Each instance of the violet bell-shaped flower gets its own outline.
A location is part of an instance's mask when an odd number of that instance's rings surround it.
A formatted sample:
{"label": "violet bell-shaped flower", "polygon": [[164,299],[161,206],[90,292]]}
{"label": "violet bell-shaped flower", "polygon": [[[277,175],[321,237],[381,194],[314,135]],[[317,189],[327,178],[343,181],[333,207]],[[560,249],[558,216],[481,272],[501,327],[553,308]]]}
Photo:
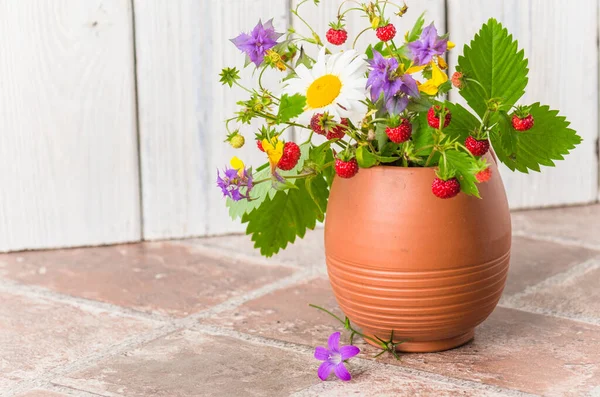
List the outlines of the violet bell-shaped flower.
{"label": "violet bell-shaped flower", "polygon": [[409,74],[403,74],[399,73],[399,61],[395,58],[385,58],[378,51],[373,51],[373,59],[369,61],[371,70],[370,70],[367,82],[367,87],[370,87],[371,99],[375,103],[383,93],[386,110],[391,114],[399,114],[406,108],[409,102],[409,96],[416,97],[420,96],[417,83]]}
{"label": "violet bell-shaped flower", "polygon": [[283,35],[274,31],[272,19],[263,24],[260,20],[250,34],[243,33],[230,41],[241,51],[245,53],[254,64],[258,67],[263,63],[267,51],[273,48],[277,44],[277,40]]}

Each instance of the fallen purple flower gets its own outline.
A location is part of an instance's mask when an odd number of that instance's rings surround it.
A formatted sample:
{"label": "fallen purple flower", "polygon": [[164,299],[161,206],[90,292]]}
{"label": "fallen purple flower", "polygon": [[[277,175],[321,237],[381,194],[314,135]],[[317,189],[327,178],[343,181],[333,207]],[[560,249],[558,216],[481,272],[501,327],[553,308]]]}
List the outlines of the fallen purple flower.
{"label": "fallen purple flower", "polygon": [[320,346],[316,348],[314,355],[315,358],[323,362],[318,369],[318,375],[321,380],[326,380],[332,372],[340,379],[343,381],[347,381],[351,380],[351,376],[343,362],[359,354],[360,350],[358,347],[350,345],[341,347],[339,346],[341,334],[339,331],[335,333],[331,334],[328,340],[328,349]]}

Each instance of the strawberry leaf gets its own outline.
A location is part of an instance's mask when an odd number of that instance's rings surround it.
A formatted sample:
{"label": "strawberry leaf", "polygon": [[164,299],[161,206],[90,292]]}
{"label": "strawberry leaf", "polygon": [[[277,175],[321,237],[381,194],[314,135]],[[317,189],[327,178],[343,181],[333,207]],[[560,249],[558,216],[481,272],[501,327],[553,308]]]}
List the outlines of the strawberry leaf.
{"label": "strawberry leaf", "polygon": [[480,125],[480,121],[464,107],[459,104],[454,104],[447,101],[444,106],[449,110],[452,116],[452,120],[449,126],[444,129],[444,133],[454,138],[458,138],[459,142],[463,143],[472,131],[477,130]]}
{"label": "strawberry leaf", "polygon": [[524,50],[518,51],[518,43],[501,24],[492,18],[484,25],[469,45],[465,45],[463,55],[459,57],[457,70],[464,74],[466,78],[475,80],[480,83],[469,82],[460,90],[460,94],[465,98],[469,105],[482,118],[486,110],[488,101],[493,98],[500,100],[502,108],[506,110],[513,106],[524,93],[528,82],[528,61],[524,58]]}
{"label": "strawberry leaf", "polygon": [[278,123],[283,123],[287,122],[303,113],[304,109],[306,105],[306,97],[299,94],[295,94],[291,96],[284,94],[281,98],[277,119]]}
{"label": "strawberry leaf", "polygon": [[[227,198],[226,205],[229,209],[229,215],[234,220],[243,217],[244,214],[249,213],[260,206],[267,197],[273,198],[277,192],[272,183],[264,182],[254,186],[250,193],[251,200],[246,200],[234,201],[230,198]],[[279,175],[285,177],[298,175],[302,170],[306,161],[309,156],[310,144],[304,144],[300,146],[301,156],[296,166],[291,171],[284,171],[278,170]],[[271,171],[267,164],[266,168],[260,167],[253,175],[254,182],[272,177],[271,176]]]}
{"label": "strawberry leaf", "polygon": [[476,173],[486,168],[486,164],[485,160],[477,159],[461,151],[455,150],[447,150],[440,161],[439,168],[439,175],[444,179],[455,177],[458,179],[463,193],[480,198],[479,191],[477,185]]}
{"label": "strawberry leaf", "polygon": [[371,168],[377,164],[377,159],[374,154],[370,152],[366,146],[359,146],[356,152],[356,158],[358,163],[361,168]]}
{"label": "strawberry leaf", "polygon": [[534,127],[528,131],[520,132],[514,129],[507,115],[503,114],[491,132],[491,140],[499,159],[511,169],[527,173],[531,170],[540,172],[540,165],[547,166],[555,166],[554,161],[561,160],[578,144],[582,141],[573,129],[569,128],[570,123],[563,117],[558,115],[558,111],[553,110],[536,102],[531,108],[530,112],[535,121]]}
{"label": "strawberry leaf", "polygon": [[293,243],[297,236],[303,238],[307,229],[314,229],[318,221],[323,222],[329,194],[328,185],[322,175],[312,177],[308,187],[305,180],[297,179],[295,183],[298,188],[284,192],[278,192],[273,198],[267,197],[258,208],[243,216],[242,222],[247,224],[246,234],[251,235],[255,248],[260,249],[262,255],[270,257],[287,247],[288,243]]}

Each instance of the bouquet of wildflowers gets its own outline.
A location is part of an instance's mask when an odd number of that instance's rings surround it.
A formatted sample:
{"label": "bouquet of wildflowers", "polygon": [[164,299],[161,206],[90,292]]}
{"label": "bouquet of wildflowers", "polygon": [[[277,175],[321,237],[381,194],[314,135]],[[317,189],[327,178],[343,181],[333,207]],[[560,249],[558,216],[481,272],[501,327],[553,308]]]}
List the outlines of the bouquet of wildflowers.
{"label": "bouquet of wildflowers", "polygon": [[[361,4],[353,0],[351,8],[341,10],[327,32],[317,32],[310,25],[311,37],[302,36],[291,29],[285,34],[277,32],[271,21],[258,23],[250,33],[243,33],[230,41],[246,55],[246,67],[256,68],[256,84],[252,87],[242,86],[238,68],[224,68],[221,75],[222,84],[241,86],[249,96],[239,103],[238,112],[226,122],[227,140],[235,149],[244,146],[245,139],[240,131],[258,121],[263,125],[255,131],[257,150],[264,152],[265,163],[253,169],[234,156],[230,168],[219,172],[217,183],[226,197],[231,216],[247,224],[247,232],[264,255],[271,256],[324,219],[330,186],[334,178],[352,178],[362,169],[379,166],[404,167],[435,167],[437,176],[432,180],[432,193],[441,199],[451,199],[460,193],[479,197],[478,185],[494,177],[488,165],[492,144],[498,159],[514,171],[539,171],[541,165],[552,166],[581,141],[563,116],[541,104],[517,105],[528,83],[528,62],[518,44],[501,24],[491,18],[469,44],[465,46],[450,79],[445,55],[455,47],[446,34],[441,36],[434,24],[426,24],[422,15],[411,28],[402,26],[402,17],[407,11],[406,5],[381,0]],[[365,15],[365,26],[345,26],[345,18],[350,11]],[[266,74],[279,76],[280,85],[277,90],[265,89],[262,79]],[[445,99],[451,89],[458,90],[470,109]],[[318,5],[319,0],[304,0],[291,12],[299,17],[302,6]],[[370,35],[372,43],[365,48],[355,48],[360,35]],[[407,34],[397,34],[401,28]],[[309,56],[311,46],[315,55]]]}

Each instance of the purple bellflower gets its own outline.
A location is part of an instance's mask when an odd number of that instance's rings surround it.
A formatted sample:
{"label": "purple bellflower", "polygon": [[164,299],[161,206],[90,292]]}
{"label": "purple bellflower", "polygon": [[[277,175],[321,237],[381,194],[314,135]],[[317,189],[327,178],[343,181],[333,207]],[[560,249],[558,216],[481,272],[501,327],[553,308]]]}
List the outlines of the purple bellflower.
{"label": "purple bellflower", "polygon": [[[230,168],[223,171],[223,175],[222,176],[218,170],[217,177],[217,186],[220,187],[225,197],[229,197],[235,201],[239,201],[243,199],[249,199],[249,194],[253,186],[252,175],[245,170],[240,171]],[[239,190],[245,187],[245,193],[243,193]]]}
{"label": "purple bellflower", "polygon": [[347,381],[351,380],[351,375],[346,368],[343,362],[359,354],[360,350],[358,347],[351,345],[340,347],[340,332],[335,333],[331,334],[328,340],[328,349],[320,346],[316,348],[314,355],[315,358],[323,362],[318,369],[318,375],[321,380],[325,381],[332,372],[340,379],[343,381]]}
{"label": "purple bellflower", "polygon": [[394,58],[384,58],[378,51],[373,51],[373,59],[369,61],[371,69],[368,76],[367,85],[370,89],[372,102],[376,102],[383,92],[386,110],[391,114],[399,114],[406,108],[409,102],[408,96],[419,97],[420,95],[416,81],[408,74],[398,75],[398,60]]}
{"label": "purple bellflower", "polygon": [[419,40],[413,42],[408,44],[409,49],[412,53],[415,64],[419,66],[425,65],[430,63],[436,55],[441,56],[447,51],[448,43],[448,39],[443,39],[439,36],[436,28],[433,23],[424,29]]}
{"label": "purple bellflower", "polygon": [[264,24],[260,21],[255,27],[250,34],[243,33],[230,41],[241,51],[245,53],[254,64],[258,67],[263,63],[266,52],[272,48],[277,44],[277,39],[282,36],[282,34],[276,33],[272,23],[272,19]]}

